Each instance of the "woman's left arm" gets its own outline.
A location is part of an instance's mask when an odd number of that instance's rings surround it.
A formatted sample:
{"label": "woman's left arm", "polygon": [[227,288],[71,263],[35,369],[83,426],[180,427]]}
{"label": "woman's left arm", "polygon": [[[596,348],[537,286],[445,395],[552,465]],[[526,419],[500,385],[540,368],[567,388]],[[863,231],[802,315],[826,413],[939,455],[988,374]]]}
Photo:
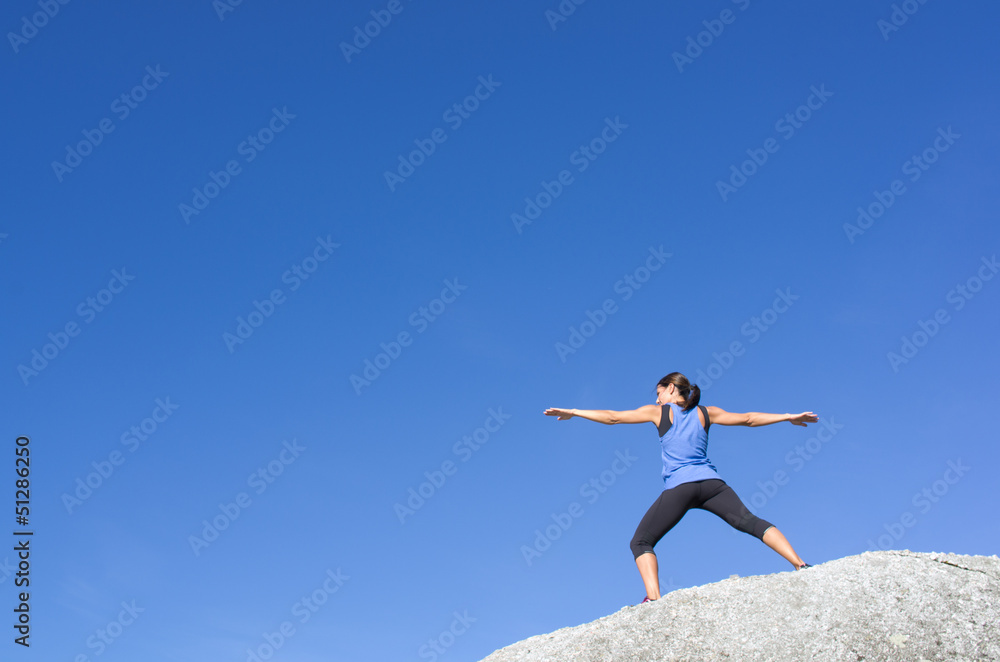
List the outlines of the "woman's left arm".
{"label": "woman's left arm", "polygon": [[603,410],[590,410],[551,408],[544,411],[544,415],[557,416],[559,420],[567,420],[575,416],[608,425],[623,423],[633,423],[656,422],[661,410],[659,405],[646,405],[637,409],[625,411]]}

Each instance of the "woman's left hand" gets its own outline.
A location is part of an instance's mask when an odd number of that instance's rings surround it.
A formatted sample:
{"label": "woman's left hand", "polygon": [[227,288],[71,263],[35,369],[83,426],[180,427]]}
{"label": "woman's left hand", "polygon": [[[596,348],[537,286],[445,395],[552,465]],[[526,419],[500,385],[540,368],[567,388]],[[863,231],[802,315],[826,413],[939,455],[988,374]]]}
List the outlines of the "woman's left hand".
{"label": "woman's left hand", "polygon": [[546,415],[551,416],[557,416],[559,420],[567,420],[573,417],[574,415],[570,409],[550,408],[542,412]]}

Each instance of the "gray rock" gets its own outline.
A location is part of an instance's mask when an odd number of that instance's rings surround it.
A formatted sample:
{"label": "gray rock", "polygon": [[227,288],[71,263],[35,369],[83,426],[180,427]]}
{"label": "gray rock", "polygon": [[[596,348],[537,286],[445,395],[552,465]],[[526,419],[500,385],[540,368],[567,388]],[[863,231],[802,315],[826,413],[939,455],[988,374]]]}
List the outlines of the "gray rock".
{"label": "gray rock", "polygon": [[590,623],[535,636],[494,652],[481,662],[587,662],[711,660],[784,661],[823,660],[877,661],[1000,660],[1000,558],[939,553],[917,553],[906,550],[867,552],[798,571],[729,579],[712,584],[673,591],[659,600],[629,607]]}

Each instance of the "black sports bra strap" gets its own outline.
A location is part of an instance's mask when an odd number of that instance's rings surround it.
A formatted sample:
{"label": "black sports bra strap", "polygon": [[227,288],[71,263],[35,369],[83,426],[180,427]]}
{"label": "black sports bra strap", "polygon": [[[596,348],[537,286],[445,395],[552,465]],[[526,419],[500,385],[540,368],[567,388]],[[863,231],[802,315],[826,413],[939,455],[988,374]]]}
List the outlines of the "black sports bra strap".
{"label": "black sports bra strap", "polygon": [[698,407],[701,411],[704,417],[705,422],[704,427],[707,433],[711,423],[706,407],[702,405],[698,405]]}

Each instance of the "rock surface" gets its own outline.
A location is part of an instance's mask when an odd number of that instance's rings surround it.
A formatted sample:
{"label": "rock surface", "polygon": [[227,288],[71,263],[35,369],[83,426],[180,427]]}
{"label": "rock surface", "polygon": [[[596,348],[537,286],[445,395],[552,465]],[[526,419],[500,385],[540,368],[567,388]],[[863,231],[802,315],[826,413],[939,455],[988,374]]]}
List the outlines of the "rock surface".
{"label": "rock surface", "polygon": [[824,660],[877,661],[1000,660],[1000,558],[939,553],[917,553],[906,550],[866,552],[797,571],[730,579],[711,584],[673,591],[659,600],[629,607],[590,623],[535,636],[494,652],[481,662],[589,662],[711,660],[783,661]]}

